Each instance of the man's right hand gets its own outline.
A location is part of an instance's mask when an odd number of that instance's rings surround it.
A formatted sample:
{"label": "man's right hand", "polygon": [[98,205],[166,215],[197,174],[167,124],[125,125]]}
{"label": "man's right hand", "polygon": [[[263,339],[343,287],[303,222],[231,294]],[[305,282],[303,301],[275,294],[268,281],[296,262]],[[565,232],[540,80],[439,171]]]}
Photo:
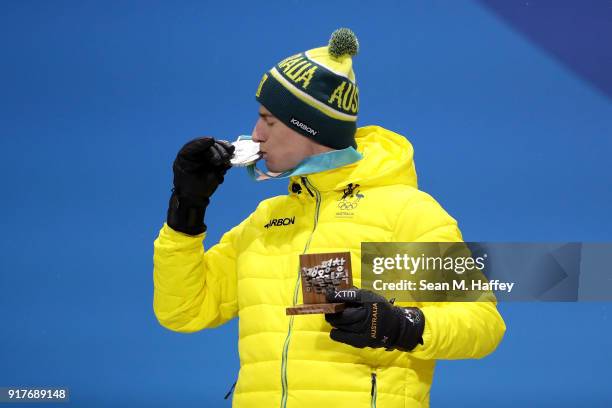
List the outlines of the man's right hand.
{"label": "man's right hand", "polygon": [[227,142],[219,141],[209,137],[202,137],[191,141],[184,145],[178,153],[173,165],[174,179],[173,193],[170,200],[166,223],[173,229],[191,235],[197,235],[205,231],[204,216],[206,208],[212,195],[219,185],[223,182],[226,171],[231,167],[230,159],[234,151],[234,146]]}

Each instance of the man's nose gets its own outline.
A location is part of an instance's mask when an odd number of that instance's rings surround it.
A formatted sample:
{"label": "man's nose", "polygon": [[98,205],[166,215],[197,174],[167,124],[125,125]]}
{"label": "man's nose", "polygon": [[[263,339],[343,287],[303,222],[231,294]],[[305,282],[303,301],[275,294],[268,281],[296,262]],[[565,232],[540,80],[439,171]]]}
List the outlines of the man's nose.
{"label": "man's nose", "polygon": [[263,119],[259,118],[254,128],[251,136],[253,141],[258,143],[265,142],[266,138],[266,136],[265,131],[266,133],[265,127],[263,123]]}

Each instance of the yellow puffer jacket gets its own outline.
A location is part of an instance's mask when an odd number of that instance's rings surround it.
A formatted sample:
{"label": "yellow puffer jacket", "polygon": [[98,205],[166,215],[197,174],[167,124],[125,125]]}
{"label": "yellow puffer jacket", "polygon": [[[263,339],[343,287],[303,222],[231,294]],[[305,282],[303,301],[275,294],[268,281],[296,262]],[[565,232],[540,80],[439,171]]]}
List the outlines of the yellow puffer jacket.
{"label": "yellow puffer jacket", "polygon": [[[218,244],[205,251],[202,244],[204,235],[193,237],[174,231],[164,224],[154,245],[154,310],[160,324],[173,331],[192,332],[217,326],[239,316],[239,351],[241,367],[233,398],[233,407],[329,407],[342,408],[371,407],[427,407],[436,359],[480,358],[493,351],[504,336],[505,326],[494,302],[403,304],[420,307],[426,318],[424,342],[412,352],[390,351],[368,348],[360,349],[330,340],[329,333],[331,328],[322,315],[285,316],[285,308],[302,302],[298,262],[299,254],[350,251],[352,256],[354,284],[360,286],[360,245],[362,241],[429,242],[460,241],[462,237],[456,223],[431,196],[418,190],[411,143],[401,136],[376,125],[358,129],[356,140],[363,159],[354,164],[304,177],[291,177],[288,194],[263,201],[247,219],[224,235]],[[353,195],[342,199],[349,182],[353,188]]]}

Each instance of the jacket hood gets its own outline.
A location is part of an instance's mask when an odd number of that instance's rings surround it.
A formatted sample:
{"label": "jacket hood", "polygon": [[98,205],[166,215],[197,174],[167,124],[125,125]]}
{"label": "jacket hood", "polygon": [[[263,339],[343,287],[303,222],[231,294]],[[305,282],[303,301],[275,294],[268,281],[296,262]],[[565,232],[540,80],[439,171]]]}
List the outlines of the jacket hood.
{"label": "jacket hood", "polygon": [[[338,168],[307,175],[311,183],[320,191],[343,190],[349,183],[358,184],[363,187],[368,186],[379,186],[395,184],[403,184],[417,188],[417,177],[413,157],[414,151],[411,143],[403,136],[379,126],[366,126],[358,129],[355,135],[357,146],[357,151],[363,155],[362,159],[354,163]],[[289,192],[292,183],[299,182],[300,176],[290,178]]]}

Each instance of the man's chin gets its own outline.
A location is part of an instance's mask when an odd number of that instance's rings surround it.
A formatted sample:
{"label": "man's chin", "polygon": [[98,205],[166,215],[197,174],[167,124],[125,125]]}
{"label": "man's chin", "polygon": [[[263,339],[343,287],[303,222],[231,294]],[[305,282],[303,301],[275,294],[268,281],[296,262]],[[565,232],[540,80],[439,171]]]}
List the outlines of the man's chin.
{"label": "man's chin", "polygon": [[275,173],[282,173],[282,170],[277,170],[276,168],[272,167],[266,165],[268,172]]}
{"label": "man's chin", "polygon": [[289,170],[279,166],[273,164],[275,163],[270,163],[267,159],[265,163],[266,164],[266,168],[267,168],[269,172],[277,173],[281,173],[287,170]]}

